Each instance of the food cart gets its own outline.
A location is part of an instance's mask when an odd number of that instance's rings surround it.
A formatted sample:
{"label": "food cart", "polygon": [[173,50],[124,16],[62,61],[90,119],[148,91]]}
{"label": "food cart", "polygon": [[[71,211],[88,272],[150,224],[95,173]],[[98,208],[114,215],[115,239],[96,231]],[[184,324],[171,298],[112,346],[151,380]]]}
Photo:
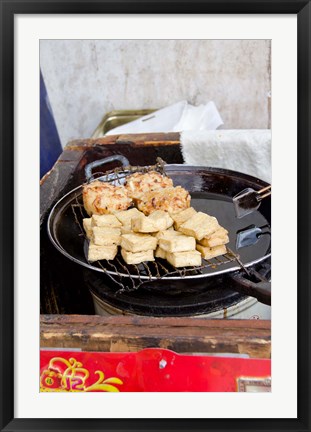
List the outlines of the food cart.
{"label": "food cart", "polygon": [[[246,313],[250,302],[257,301],[247,295],[249,288],[239,289],[239,294],[224,278],[217,286],[217,294],[220,298],[213,297],[216,288],[210,288],[211,296],[203,301],[204,307],[196,311],[192,302],[191,307],[187,304],[186,313],[162,313],[149,307],[146,314],[143,309],[130,309],[131,299],[117,303],[111,300],[113,295],[94,301],[94,290],[89,285],[97,283],[98,276],[89,271],[89,277],[84,276],[86,269],[61,254],[51,242],[47,230],[47,221],[53,207],[63,196],[85,182],[85,166],[91,162],[115,155],[124,155],[133,166],[151,166],[160,158],[168,164],[183,164],[179,133],[154,133],[150,134],[109,135],[105,137],[75,140],[68,143],[53,168],[41,179],[40,216],[41,242],[40,246],[41,264],[41,298],[40,332],[41,364],[40,377],[41,391],[270,391],[271,379],[271,319],[262,319],[256,314]],[[116,162],[111,162],[106,169],[111,170],[115,168]],[[139,305],[143,300],[135,298],[134,304]],[[101,379],[93,375],[102,370]],[[122,362],[123,370],[119,370]],[[212,303],[215,309],[210,309]]]}

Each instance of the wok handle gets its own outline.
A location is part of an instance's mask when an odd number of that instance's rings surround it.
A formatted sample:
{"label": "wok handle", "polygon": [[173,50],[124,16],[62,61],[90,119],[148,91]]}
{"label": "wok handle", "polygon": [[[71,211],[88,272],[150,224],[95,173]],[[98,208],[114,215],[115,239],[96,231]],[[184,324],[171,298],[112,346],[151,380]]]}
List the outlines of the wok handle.
{"label": "wok handle", "polygon": [[127,158],[122,155],[112,155],[114,156],[107,157],[103,159],[97,160],[90,163],[85,166],[85,175],[86,179],[88,182],[94,179],[92,172],[93,169],[104,164],[116,161],[120,161],[121,162],[123,167],[129,166],[130,164]]}
{"label": "wok handle", "polygon": [[264,278],[264,277],[254,270],[251,270],[250,273],[251,279],[245,277],[247,276],[243,273],[238,273],[230,276],[234,283],[234,289],[239,292],[255,298],[260,302],[267,305],[271,305],[271,282]]}

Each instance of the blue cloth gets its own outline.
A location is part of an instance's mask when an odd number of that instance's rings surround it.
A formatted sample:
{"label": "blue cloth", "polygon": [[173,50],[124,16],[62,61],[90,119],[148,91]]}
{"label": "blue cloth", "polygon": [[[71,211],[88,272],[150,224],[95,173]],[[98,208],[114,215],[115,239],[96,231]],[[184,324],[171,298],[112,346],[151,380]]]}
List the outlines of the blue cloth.
{"label": "blue cloth", "polygon": [[62,148],[52,111],[49,101],[48,96],[43,78],[41,71],[40,72],[40,178],[50,170],[58,158],[62,151]]}

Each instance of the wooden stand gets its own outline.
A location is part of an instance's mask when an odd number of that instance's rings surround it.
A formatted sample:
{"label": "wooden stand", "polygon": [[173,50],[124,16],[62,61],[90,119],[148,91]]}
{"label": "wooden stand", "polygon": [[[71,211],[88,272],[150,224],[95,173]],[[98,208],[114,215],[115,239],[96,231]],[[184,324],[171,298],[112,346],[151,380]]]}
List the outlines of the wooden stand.
{"label": "wooden stand", "polygon": [[[132,165],[154,165],[158,156],[168,163],[183,163],[178,133],[160,134],[149,134],[110,136],[98,139],[75,140],[68,144],[52,169],[41,179],[40,214],[41,242],[40,246],[41,262],[41,299],[40,342],[42,348],[80,348],[85,351],[122,352],[133,352],[149,347],[158,347],[170,349],[179,353],[231,353],[246,354],[254,358],[271,358],[271,322],[262,320],[233,320],[186,318],[165,318],[133,317],[118,315],[106,318],[95,315],[91,296],[83,284],[82,270],[55,250],[46,234],[46,221],[52,206],[66,193],[85,181],[84,169],[87,164],[95,160],[118,154],[124,155]],[[117,164],[107,164],[106,170],[115,168]]]}

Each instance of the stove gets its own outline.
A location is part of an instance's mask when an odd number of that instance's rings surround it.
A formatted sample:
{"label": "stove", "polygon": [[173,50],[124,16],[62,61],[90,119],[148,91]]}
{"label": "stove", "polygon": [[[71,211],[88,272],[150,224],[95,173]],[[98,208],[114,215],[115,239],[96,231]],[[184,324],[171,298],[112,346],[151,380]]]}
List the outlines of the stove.
{"label": "stove", "polygon": [[[242,295],[229,288],[219,287],[196,293],[190,292],[162,291],[156,290],[152,292],[150,289],[146,290],[142,288],[132,291],[120,291],[110,283],[92,272],[85,270],[84,275],[85,284],[88,288],[93,300],[95,314],[103,316],[120,315],[134,315],[160,317],[192,317],[214,319],[271,319],[271,307],[258,302],[255,298]],[[226,286],[226,279],[223,285]],[[227,286],[230,283],[228,279]]]}

